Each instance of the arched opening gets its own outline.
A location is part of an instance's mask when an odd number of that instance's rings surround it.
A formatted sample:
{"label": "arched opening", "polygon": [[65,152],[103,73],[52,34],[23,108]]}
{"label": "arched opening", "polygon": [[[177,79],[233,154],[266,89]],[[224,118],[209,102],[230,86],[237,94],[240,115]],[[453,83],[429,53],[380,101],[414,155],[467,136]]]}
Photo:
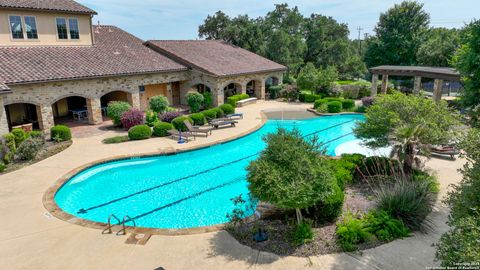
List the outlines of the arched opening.
{"label": "arched opening", "polygon": [[265,84],[266,98],[270,99],[274,99],[278,97],[279,93],[274,92],[269,89],[272,88],[270,87],[279,85],[279,79],[276,77],[272,77],[274,76],[270,77],[265,80]]}
{"label": "arched opening", "polygon": [[202,84],[198,84],[194,86],[191,88],[197,91],[197,92],[202,94],[206,93],[210,93],[212,92],[210,87],[206,85]]}
{"label": "arched opening", "polygon": [[52,104],[52,111],[54,119],[54,124],[65,124],[71,126],[88,123],[88,117],[87,102],[86,98],[78,96],[69,96],[61,99]]}
{"label": "arched opening", "polygon": [[25,130],[25,131],[38,130],[40,129],[40,125],[38,115],[40,114],[40,110],[38,106],[33,104],[27,103],[14,103],[5,106],[5,110],[9,129],[10,131],[15,128],[21,128]]}
{"label": "arched opening", "polygon": [[128,93],[123,91],[113,91],[102,96],[100,100],[102,109],[102,111],[104,111],[108,105],[109,102],[116,101],[120,101],[129,102],[128,97]]}
{"label": "arched opening", "polygon": [[231,83],[224,87],[224,101],[226,102],[228,97],[241,93],[241,85],[237,83]]}
{"label": "arched opening", "polygon": [[252,80],[246,84],[246,93],[251,97],[255,97],[259,99],[261,98],[261,86],[262,82],[258,80]]}

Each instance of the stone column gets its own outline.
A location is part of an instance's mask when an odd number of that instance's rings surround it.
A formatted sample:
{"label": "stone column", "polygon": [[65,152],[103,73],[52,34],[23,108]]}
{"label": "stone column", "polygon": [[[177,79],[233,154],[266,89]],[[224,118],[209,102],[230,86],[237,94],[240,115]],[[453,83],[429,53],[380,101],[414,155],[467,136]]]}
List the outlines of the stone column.
{"label": "stone column", "polygon": [[129,103],[130,103],[133,108],[141,109],[140,102],[140,91],[133,93],[128,93],[127,95],[127,99]]}
{"label": "stone column", "polygon": [[173,104],[173,90],[172,83],[167,83],[166,87],[167,91],[167,98],[170,104]]}
{"label": "stone column", "polygon": [[88,121],[89,124],[93,125],[97,125],[103,123],[103,118],[102,114],[100,98],[88,98],[87,101]]}
{"label": "stone column", "polygon": [[4,104],[4,101],[2,96],[0,96],[0,136],[9,132],[9,128],[7,118],[6,112]]}
{"label": "stone column", "polygon": [[239,86],[239,90],[237,87],[237,94],[246,94],[247,92],[246,87],[246,83],[242,84],[239,84],[240,88]]}
{"label": "stone column", "polygon": [[265,99],[265,85],[263,81],[259,81],[255,80],[254,83],[255,96],[259,99]]}
{"label": "stone column", "polygon": [[224,104],[224,92],[223,88],[219,89],[218,87],[216,90],[212,89],[213,93],[212,94],[213,96],[214,106],[218,106]]}
{"label": "stone column", "polygon": [[414,94],[419,94],[421,90],[421,85],[422,77],[420,76],[415,76],[414,81],[414,88],[413,90]]}
{"label": "stone column", "polygon": [[387,74],[383,74],[382,77],[382,81],[381,92],[382,94],[386,94],[387,93],[388,83],[388,76]]}
{"label": "stone column", "polygon": [[373,74],[372,77],[372,83],[371,92],[371,96],[375,96],[377,95],[378,87],[378,78],[379,78],[378,74]]}
{"label": "stone column", "polygon": [[39,124],[39,128],[43,131],[44,134],[48,136],[50,134],[50,130],[54,125],[54,119],[52,107],[50,104],[46,105],[36,106],[37,117],[38,119]]}
{"label": "stone column", "polygon": [[434,101],[440,101],[442,97],[442,92],[443,80],[439,79],[435,79],[434,83],[434,87],[433,96]]}

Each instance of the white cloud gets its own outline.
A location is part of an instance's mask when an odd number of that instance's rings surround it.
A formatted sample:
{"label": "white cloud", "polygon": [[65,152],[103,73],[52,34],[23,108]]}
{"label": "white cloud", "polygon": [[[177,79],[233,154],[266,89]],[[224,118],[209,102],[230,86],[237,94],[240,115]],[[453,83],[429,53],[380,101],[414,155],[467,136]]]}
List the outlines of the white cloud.
{"label": "white cloud", "polygon": [[[340,22],[348,24],[353,38],[357,36],[356,28],[360,26],[367,32],[371,32],[377,21],[380,13],[385,11],[396,3],[402,2],[398,0],[301,0],[294,1],[254,0],[210,0],[206,1],[190,0],[145,0],[141,1],[121,0],[76,0],[96,10],[100,14],[94,18],[104,24],[116,25],[144,39],[196,39],[198,26],[202,23],[206,16],[220,10],[231,16],[242,14],[247,14],[251,17],[263,16],[269,11],[273,9],[275,3],[287,2],[291,6],[298,6],[301,12],[307,17],[312,13],[317,13],[333,17]],[[425,8],[431,15],[432,25],[448,27],[461,27],[464,22],[468,22],[477,15],[480,8],[479,0],[424,0]]]}

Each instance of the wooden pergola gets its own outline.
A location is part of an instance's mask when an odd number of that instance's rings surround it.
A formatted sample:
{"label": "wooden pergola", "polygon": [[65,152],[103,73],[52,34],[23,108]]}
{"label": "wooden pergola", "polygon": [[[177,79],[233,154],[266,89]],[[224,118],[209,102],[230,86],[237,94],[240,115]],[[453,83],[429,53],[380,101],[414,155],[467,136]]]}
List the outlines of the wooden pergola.
{"label": "wooden pergola", "polygon": [[442,89],[443,81],[460,81],[460,73],[453,68],[439,67],[408,66],[389,66],[385,65],[371,68],[369,70],[372,74],[372,96],[377,95],[377,86],[380,74],[382,77],[381,93],[385,94],[387,90],[389,76],[414,76],[414,93],[419,93],[421,89],[421,84],[422,78],[427,78],[434,79],[434,84],[433,99],[437,101],[441,100],[442,94]]}

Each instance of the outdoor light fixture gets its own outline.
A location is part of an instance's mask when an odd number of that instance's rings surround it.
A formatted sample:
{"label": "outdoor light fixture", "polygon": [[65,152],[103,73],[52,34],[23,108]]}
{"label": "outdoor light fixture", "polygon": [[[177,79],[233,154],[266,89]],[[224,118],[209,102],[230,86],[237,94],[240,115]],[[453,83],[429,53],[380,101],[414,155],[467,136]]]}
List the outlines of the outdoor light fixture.
{"label": "outdoor light fixture", "polygon": [[268,240],[268,236],[266,231],[264,231],[260,226],[258,230],[254,235],[254,240],[257,242],[263,242],[267,240]]}

